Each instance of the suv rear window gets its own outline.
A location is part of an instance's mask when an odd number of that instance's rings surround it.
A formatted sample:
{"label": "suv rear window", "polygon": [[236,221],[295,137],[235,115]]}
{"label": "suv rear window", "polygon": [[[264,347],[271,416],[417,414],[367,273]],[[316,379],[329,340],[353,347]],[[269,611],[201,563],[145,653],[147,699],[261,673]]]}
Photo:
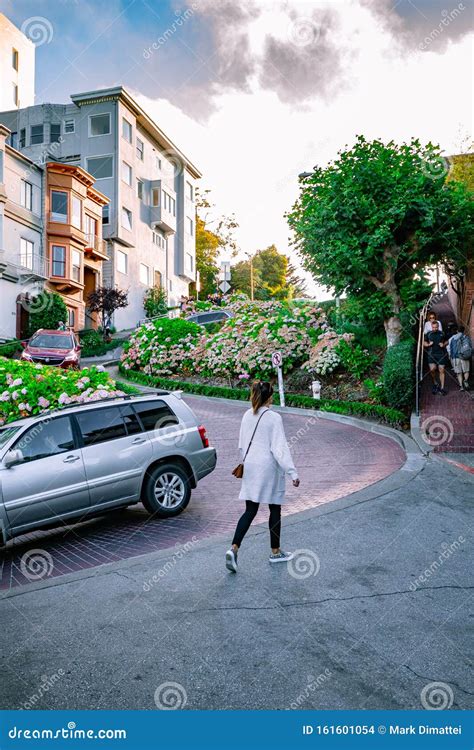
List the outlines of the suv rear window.
{"label": "suv rear window", "polygon": [[179,420],[166,403],[160,400],[135,403],[134,401],[133,408],[139,416],[143,425],[145,431],[151,431],[172,425],[179,424]]}

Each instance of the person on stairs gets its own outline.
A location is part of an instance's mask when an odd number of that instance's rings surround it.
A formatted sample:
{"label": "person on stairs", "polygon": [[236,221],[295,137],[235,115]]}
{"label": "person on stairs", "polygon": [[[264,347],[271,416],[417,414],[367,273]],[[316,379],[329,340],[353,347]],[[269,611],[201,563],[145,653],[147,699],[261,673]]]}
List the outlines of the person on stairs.
{"label": "person on stairs", "polygon": [[[432,330],[426,333],[424,339],[424,347],[427,353],[428,363],[431,377],[433,382],[432,391],[433,394],[440,393],[444,395],[448,394],[445,388],[445,368],[449,361],[446,349],[447,343],[443,332],[439,330],[439,321],[433,320],[431,324]],[[437,383],[436,374],[439,371],[439,384]]]}
{"label": "person on stairs", "polygon": [[459,325],[457,334],[453,335],[449,341],[448,350],[454,372],[455,373],[461,390],[469,390],[469,384],[470,366],[472,354],[472,343],[470,338],[465,332],[465,326]]}

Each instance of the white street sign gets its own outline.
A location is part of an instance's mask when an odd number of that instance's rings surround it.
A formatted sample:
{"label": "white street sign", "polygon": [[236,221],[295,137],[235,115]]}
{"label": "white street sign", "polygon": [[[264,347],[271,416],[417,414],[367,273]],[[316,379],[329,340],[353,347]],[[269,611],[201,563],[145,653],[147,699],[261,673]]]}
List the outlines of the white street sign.
{"label": "white street sign", "polygon": [[275,351],[272,355],[272,365],[277,368],[278,380],[278,384],[280,399],[280,405],[284,407],[285,405],[285,400],[283,378],[282,366],[283,358],[281,351]]}
{"label": "white street sign", "polygon": [[219,285],[220,290],[224,293],[224,294],[228,292],[231,287],[231,285],[227,282],[229,281],[223,280]]}
{"label": "white street sign", "polygon": [[272,365],[275,367],[281,367],[282,363],[282,355],[280,351],[274,351],[272,355]]}
{"label": "white street sign", "polygon": [[220,267],[219,278],[224,281],[229,281],[231,277],[231,265],[230,261],[225,261],[221,262]]}

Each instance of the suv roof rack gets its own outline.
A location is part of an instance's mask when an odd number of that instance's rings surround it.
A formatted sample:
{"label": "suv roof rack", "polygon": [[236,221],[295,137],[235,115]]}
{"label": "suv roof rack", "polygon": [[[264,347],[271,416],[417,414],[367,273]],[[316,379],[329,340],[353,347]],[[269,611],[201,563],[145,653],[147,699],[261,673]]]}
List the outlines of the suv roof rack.
{"label": "suv roof rack", "polygon": [[[91,401],[59,405],[51,409],[43,411],[38,414],[30,415],[26,417],[21,417],[13,421],[19,421],[22,419],[29,419],[37,417],[42,417],[54,414],[62,411],[66,409],[75,408],[86,406],[90,406],[99,405],[103,403],[121,400],[128,400],[135,398],[159,395],[170,395],[170,392],[165,390],[158,390],[152,393],[133,394],[125,394],[122,396],[112,396]],[[7,424],[3,426],[8,426]]]}

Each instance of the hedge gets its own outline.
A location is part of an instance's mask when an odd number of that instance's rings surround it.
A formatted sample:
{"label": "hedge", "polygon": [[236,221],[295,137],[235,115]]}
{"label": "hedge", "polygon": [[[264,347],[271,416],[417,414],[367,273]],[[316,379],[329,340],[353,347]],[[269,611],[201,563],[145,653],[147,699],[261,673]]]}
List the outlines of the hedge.
{"label": "hedge", "polygon": [[410,340],[406,340],[387,349],[383,364],[383,379],[385,398],[388,405],[395,409],[407,410],[411,408],[413,401],[415,383],[414,360],[414,343]]}
{"label": "hedge", "polygon": [[[383,406],[357,402],[340,401],[327,399],[315,400],[309,396],[287,393],[285,397],[286,406],[291,406],[360,417],[376,420],[394,427],[400,427],[407,423],[407,418],[403,412]],[[140,384],[167,390],[181,390],[185,392],[212,397],[226,398],[245,401],[249,400],[249,389],[218,386],[213,386],[148,375],[142,372],[130,370],[125,370],[120,364],[119,369],[125,378]],[[279,395],[275,393],[274,400],[275,404],[279,404]]]}
{"label": "hedge", "polygon": [[21,340],[10,340],[0,344],[0,356],[8,358],[12,358],[21,353],[22,349]]}

